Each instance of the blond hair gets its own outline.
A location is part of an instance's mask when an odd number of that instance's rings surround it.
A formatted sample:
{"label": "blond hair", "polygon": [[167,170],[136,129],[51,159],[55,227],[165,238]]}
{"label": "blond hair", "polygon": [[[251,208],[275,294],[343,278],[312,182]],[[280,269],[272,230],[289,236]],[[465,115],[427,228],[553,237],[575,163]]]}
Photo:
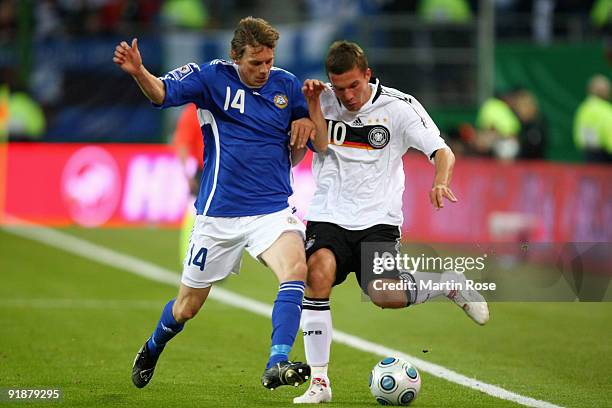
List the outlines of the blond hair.
{"label": "blond hair", "polygon": [[234,32],[234,36],[231,42],[231,48],[230,57],[236,60],[242,58],[247,46],[256,47],[264,46],[269,48],[274,49],[279,38],[279,34],[277,30],[272,27],[266,20],[250,16],[240,20],[238,25]]}

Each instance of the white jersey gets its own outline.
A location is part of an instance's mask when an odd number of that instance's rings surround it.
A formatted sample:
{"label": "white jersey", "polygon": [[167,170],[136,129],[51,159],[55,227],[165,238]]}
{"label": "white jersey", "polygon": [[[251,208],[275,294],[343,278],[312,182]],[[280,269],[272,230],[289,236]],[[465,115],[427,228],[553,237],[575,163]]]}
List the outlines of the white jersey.
{"label": "white jersey", "polygon": [[323,113],[328,125],[329,144],[326,153],[315,153],[312,166],[316,189],[305,219],[312,221],[329,222],[351,230],[365,229],[378,224],[403,225],[402,200],[405,179],[402,157],[410,147],[418,149],[430,159],[436,150],[447,147],[437,127],[420,103],[412,96],[381,85],[376,81],[372,86],[372,95],[359,111],[349,112],[338,100],[331,89],[326,89],[322,92],[320,100]]}

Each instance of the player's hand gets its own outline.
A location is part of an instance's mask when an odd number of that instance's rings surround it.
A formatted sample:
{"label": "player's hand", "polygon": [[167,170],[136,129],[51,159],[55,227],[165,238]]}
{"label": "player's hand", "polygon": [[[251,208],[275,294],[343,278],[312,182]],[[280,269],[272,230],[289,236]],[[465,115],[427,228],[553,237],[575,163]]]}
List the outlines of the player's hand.
{"label": "player's hand", "polygon": [[131,75],[136,75],[140,70],[142,66],[142,59],[138,48],[137,39],[133,38],[131,47],[124,41],[117,45],[114,53],[113,62],[120,66],[121,69]]}
{"label": "player's hand", "polygon": [[320,95],[326,87],[327,87],[325,83],[319,80],[313,79],[306,79],[304,83],[302,90],[309,104],[310,103],[319,103],[319,99]]}
{"label": "player's hand", "polygon": [[449,201],[454,203],[458,201],[451,189],[447,186],[443,184],[439,184],[434,186],[433,186],[429,193],[430,201],[434,208],[438,210],[444,207],[444,198],[448,199]]}
{"label": "player's hand", "polygon": [[304,148],[309,139],[314,139],[316,132],[316,127],[313,121],[308,118],[302,118],[292,122],[291,127],[290,146],[300,149]]}

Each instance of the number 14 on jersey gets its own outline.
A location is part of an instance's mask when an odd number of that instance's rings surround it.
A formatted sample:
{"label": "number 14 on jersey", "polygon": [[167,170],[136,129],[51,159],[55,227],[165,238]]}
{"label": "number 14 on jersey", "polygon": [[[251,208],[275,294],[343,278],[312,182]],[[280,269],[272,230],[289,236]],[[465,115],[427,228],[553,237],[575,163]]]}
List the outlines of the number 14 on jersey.
{"label": "number 14 on jersey", "polygon": [[[226,93],[224,106],[224,110],[227,111],[230,107],[239,110],[241,114],[244,114],[245,104],[245,93],[244,89],[238,89],[234,95],[232,100],[231,89],[228,85],[226,88]],[[231,99],[231,104],[229,103]]]}

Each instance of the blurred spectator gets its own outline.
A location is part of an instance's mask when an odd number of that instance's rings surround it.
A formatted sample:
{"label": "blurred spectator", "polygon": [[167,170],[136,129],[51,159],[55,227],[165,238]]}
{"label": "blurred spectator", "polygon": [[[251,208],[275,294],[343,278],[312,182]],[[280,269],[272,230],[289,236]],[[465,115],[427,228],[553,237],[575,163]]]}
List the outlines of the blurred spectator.
{"label": "blurred spectator", "polygon": [[486,155],[491,155],[497,158],[505,160],[512,160],[518,155],[519,149],[519,143],[518,138],[521,128],[521,124],[519,119],[512,109],[508,101],[510,98],[510,94],[504,94],[498,98],[496,97],[491,98],[484,102],[479,111],[477,116],[476,125],[478,130],[475,137],[472,141],[472,147],[477,154]]}
{"label": "blurred spectator", "polygon": [[466,23],[473,19],[468,0],[420,0],[417,7],[417,13],[425,22]]}
{"label": "blurred spectator", "polygon": [[173,27],[195,30],[202,30],[208,23],[209,15],[204,3],[200,0],[166,0],[161,10],[161,18],[163,23]]}
{"label": "blurred spectator", "polygon": [[604,40],[604,47],[607,59],[610,65],[612,62],[612,0],[595,0],[595,1],[591,10],[591,20],[593,24],[602,35]]}
{"label": "blurred spectator", "polygon": [[41,106],[29,95],[24,91],[10,92],[8,106],[9,110],[8,121],[8,126],[9,138],[12,140],[37,140],[43,137],[46,127],[45,117]]}
{"label": "blurred spectator", "polygon": [[540,111],[536,100],[532,93],[525,89],[519,89],[510,96],[509,104],[517,116],[520,122],[519,143],[519,150],[518,157],[522,159],[544,159],[547,139],[547,126],[544,118],[540,115]]}
{"label": "blurred spectator", "polygon": [[553,26],[555,2],[554,0],[535,0],[533,4],[532,19],[532,24],[533,38],[536,43],[543,45],[548,45],[551,43],[553,36]]}
{"label": "blurred spectator", "polygon": [[0,42],[8,42],[14,40],[16,36],[17,28],[17,18],[16,14],[18,9],[16,0],[2,0],[0,3]]}
{"label": "blurred spectator", "polygon": [[183,220],[180,236],[179,253],[179,259],[181,260],[187,252],[191,231],[195,217],[195,212],[194,201],[199,189],[203,166],[203,138],[201,129],[197,114],[196,106],[193,104],[188,104],[182,111],[177,122],[173,140],[173,144],[176,150],[176,153],[183,167],[185,176],[189,184],[190,192],[190,196]]}
{"label": "blurred spectator", "polygon": [[8,132],[9,139],[14,141],[35,140],[41,139],[44,135],[46,128],[46,124],[45,115],[41,106],[19,83],[17,78],[18,74],[17,70],[9,68],[3,68],[0,72],[0,90],[3,108],[1,110],[8,108],[4,115],[0,112],[0,120],[1,132]]}
{"label": "blurred spectator", "polygon": [[531,92],[523,88],[519,88],[499,95],[486,101],[479,110],[476,122],[477,130],[465,125],[459,128],[460,139],[468,144],[466,154],[489,155],[500,159],[511,160],[516,158],[525,159],[541,159],[545,158],[547,131],[546,123],[540,112],[536,99]]}
{"label": "blurred spectator", "polygon": [[609,27],[612,22],[612,0],[595,0],[595,1],[591,10],[591,19],[594,25],[599,28],[602,29],[606,27]]}
{"label": "blurred spectator", "polygon": [[36,37],[42,39],[67,35],[71,36],[103,34],[115,34],[121,31],[146,30],[155,21],[163,0],[42,0],[34,2],[34,13],[36,24],[34,28]]}
{"label": "blurred spectator", "polygon": [[587,91],[588,95],[586,99],[578,108],[576,112],[574,124],[574,140],[576,145],[584,154],[587,161],[592,162],[612,162],[612,105],[609,101],[610,95],[610,81],[604,76],[599,74],[592,77],[588,84]]}
{"label": "blurred spectator", "polygon": [[8,137],[8,131],[9,109],[9,90],[8,85],[4,84],[0,84],[0,144],[6,141]]}
{"label": "blurred spectator", "polygon": [[349,19],[356,19],[360,17],[365,16],[378,12],[382,6],[390,2],[387,0],[378,0],[374,1],[370,0],[304,0],[306,16],[311,20],[328,20],[333,19],[337,21],[343,21]]}

